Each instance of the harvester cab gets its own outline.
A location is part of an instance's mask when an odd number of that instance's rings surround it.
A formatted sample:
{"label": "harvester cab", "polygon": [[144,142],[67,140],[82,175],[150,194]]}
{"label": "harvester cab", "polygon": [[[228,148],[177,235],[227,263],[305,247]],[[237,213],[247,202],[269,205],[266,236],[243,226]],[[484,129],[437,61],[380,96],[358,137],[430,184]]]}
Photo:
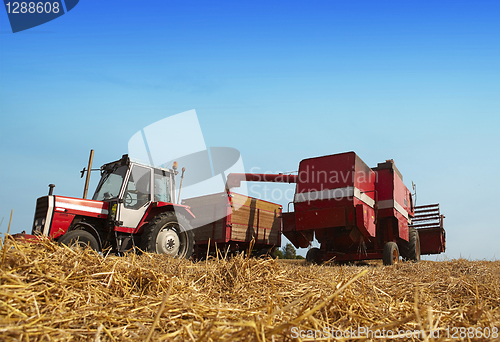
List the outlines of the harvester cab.
{"label": "harvester cab", "polygon": [[[37,202],[32,234],[48,236],[67,245],[87,245],[98,251],[108,247],[119,253],[137,246],[143,250],[183,257],[188,257],[192,254],[194,241],[192,230],[189,222],[194,216],[187,206],[175,204],[175,186],[176,162],[172,168],[153,167],[130,159],[127,154],[119,160],[105,164],[100,169],[101,177],[92,200],[51,195],[40,197]],[[88,186],[88,181],[85,186],[84,197]]]}

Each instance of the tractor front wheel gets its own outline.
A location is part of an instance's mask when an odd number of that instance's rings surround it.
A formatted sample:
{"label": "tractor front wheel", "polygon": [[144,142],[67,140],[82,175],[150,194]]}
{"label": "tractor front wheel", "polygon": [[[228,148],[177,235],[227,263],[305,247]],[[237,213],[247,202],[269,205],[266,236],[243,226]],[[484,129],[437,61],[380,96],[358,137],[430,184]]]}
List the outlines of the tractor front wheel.
{"label": "tractor front wheel", "polygon": [[90,233],[84,230],[72,230],[63,235],[59,240],[60,243],[66,245],[71,248],[76,247],[86,248],[88,247],[96,251],[99,251],[99,244],[95,237]]}
{"label": "tractor front wheel", "polygon": [[145,251],[161,254],[167,254],[175,257],[184,258],[188,258],[192,255],[194,247],[194,236],[191,225],[182,215],[171,212],[166,212],[158,215],[148,223],[144,230],[141,241],[141,249]]}
{"label": "tractor front wheel", "polygon": [[388,242],[384,245],[383,254],[383,264],[387,266],[388,265],[393,265],[399,263],[400,254],[399,253],[399,249],[396,243],[394,242]]}

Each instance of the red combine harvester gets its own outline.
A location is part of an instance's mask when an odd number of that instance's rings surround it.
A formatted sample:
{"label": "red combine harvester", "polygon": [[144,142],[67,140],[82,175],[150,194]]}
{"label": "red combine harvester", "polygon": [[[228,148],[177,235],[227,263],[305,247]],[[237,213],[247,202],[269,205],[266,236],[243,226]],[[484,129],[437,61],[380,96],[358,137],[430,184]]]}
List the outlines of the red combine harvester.
{"label": "red combine harvester", "polygon": [[315,237],[320,244],[320,248],[312,248],[308,251],[306,259],[312,262],[320,263],[332,259],[339,262],[347,262],[372,259],[383,259],[384,265],[391,265],[398,262],[401,256],[408,260],[419,261],[421,254],[437,254],[445,251],[445,232],[443,228],[443,215],[439,214],[439,204],[415,207],[412,195],[403,182],[403,177],[392,160],[380,163],[374,168],[370,168],[353,152],[348,152],[302,160],[299,166],[298,175],[230,174],[228,178],[228,188],[239,186],[241,181],[282,182],[297,184],[293,202],[294,212],[282,213],[283,234],[298,248],[308,248]]}

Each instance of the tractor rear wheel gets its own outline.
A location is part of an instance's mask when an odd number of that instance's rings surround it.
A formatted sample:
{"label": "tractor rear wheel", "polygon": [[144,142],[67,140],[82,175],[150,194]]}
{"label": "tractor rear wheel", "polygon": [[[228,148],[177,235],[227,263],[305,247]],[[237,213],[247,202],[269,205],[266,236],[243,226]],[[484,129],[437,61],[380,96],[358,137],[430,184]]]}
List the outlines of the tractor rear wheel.
{"label": "tractor rear wheel", "polygon": [[408,260],[416,262],[420,261],[421,257],[420,252],[420,245],[419,234],[418,232],[415,228],[411,227],[409,229],[409,240],[406,246],[407,251],[406,252],[405,258]]}
{"label": "tractor rear wheel", "polygon": [[66,245],[71,248],[75,247],[88,248],[88,247],[96,251],[99,251],[99,244],[95,237],[90,233],[84,230],[73,230],[68,232],[62,236],[59,240],[60,243]]}
{"label": "tractor rear wheel", "polygon": [[306,255],[306,261],[310,263],[317,264],[319,263],[318,260],[321,253],[321,250],[318,248],[314,247],[310,249],[309,249]]}
{"label": "tractor rear wheel", "polygon": [[174,212],[166,212],[158,215],[149,222],[145,228],[141,240],[141,249],[145,251],[161,254],[167,254],[176,257],[188,259],[192,254],[194,250],[194,236],[191,225],[183,216]]}
{"label": "tractor rear wheel", "polygon": [[387,266],[389,265],[393,265],[399,263],[399,259],[400,255],[399,253],[399,249],[396,243],[394,242],[388,242],[384,245],[383,254],[383,264]]}

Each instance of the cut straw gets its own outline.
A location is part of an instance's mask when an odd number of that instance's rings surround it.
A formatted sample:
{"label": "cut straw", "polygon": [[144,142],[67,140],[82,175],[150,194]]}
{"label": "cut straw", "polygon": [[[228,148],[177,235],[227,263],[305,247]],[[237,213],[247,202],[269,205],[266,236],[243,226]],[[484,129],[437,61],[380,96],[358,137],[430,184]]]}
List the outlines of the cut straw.
{"label": "cut straw", "polygon": [[[0,337],[8,341],[289,341],[298,336],[302,340],[335,340],[321,335],[325,332],[346,334],[350,330],[392,331],[397,341],[443,340],[447,331],[451,334],[461,328],[492,333],[500,327],[500,261],[470,261],[462,259],[438,262],[401,263],[386,268],[376,261],[362,266],[307,265],[303,262],[290,263],[268,258],[250,258],[242,254],[224,259],[225,251],[199,262],[146,253],[139,255],[130,253],[120,257],[106,253],[102,255],[87,249],[70,249],[43,238],[36,244],[22,242],[12,245],[10,237],[3,248],[0,272]],[[418,330],[418,337],[404,335]],[[436,330],[442,334],[439,339],[433,337]],[[358,340],[376,340],[361,335]]]}

